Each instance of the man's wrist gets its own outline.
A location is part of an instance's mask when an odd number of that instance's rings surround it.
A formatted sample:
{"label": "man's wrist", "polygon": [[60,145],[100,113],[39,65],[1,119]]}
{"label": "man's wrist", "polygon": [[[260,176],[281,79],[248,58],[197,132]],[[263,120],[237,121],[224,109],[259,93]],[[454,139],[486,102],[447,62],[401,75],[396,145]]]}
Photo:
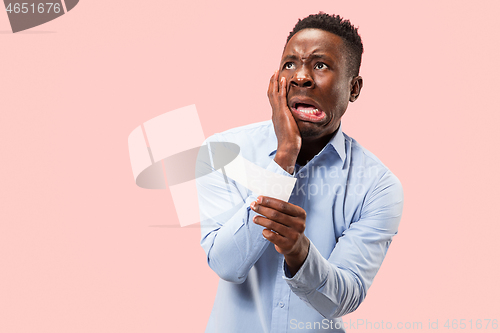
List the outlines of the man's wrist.
{"label": "man's wrist", "polygon": [[307,257],[309,252],[310,240],[306,237],[304,235],[304,238],[303,245],[298,248],[300,249],[297,253],[293,254],[285,255],[285,261],[289,271],[292,277],[299,271],[305,261]]}
{"label": "man's wrist", "polygon": [[295,168],[295,164],[297,159],[298,154],[300,150],[295,148],[290,148],[288,149],[278,149],[278,150],[275,156],[274,160],[280,167],[286,171],[291,174],[293,174]]}

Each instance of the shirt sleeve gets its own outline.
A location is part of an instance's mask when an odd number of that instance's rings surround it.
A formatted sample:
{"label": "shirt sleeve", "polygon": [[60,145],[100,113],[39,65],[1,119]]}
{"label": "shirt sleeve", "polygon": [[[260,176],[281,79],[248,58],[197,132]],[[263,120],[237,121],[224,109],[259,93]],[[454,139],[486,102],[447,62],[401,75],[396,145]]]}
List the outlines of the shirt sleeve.
{"label": "shirt sleeve", "polygon": [[381,179],[363,206],[359,220],[350,224],[349,228],[345,230],[328,259],[324,258],[311,241],[308,255],[298,272],[292,277],[284,262],[284,278],[293,292],[308,305],[317,310],[323,317],[331,319],[343,316],[357,309],[365,297],[366,293],[381,265],[393,237],[397,232],[403,209],[403,193],[401,183],[392,173],[387,172]]}
{"label": "shirt sleeve", "polygon": [[[203,162],[203,167],[210,168],[211,172],[204,172],[204,176],[196,179],[201,221],[201,245],[207,256],[207,260],[210,267],[221,278],[232,283],[244,283],[249,271],[265,250],[270,243],[262,235],[263,227],[254,223],[253,218],[256,214],[250,207],[251,203],[257,199],[258,195],[243,187],[225,175],[219,170],[215,170],[210,163]],[[285,176],[293,177],[272,160],[266,170]]]}

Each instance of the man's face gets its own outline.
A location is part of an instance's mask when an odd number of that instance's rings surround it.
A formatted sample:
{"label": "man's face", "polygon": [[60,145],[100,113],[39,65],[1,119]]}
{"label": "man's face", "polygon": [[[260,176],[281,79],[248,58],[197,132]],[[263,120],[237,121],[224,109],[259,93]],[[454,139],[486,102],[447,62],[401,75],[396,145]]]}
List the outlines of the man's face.
{"label": "man's face", "polygon": [[287,84],[287,99],[288,105],[298,125],[302,138],[307,141],[316,140],[330,136],[338,127],[342,116],[346,111],[349,100],[355,100],[357,96],[351,96],[351,87],[356,80],[350,75],[345,56],[344,45],[342,38],[334,34],[318,29],[304,29],[295,34],[289,41],[283,53],[280,66],[280,77],[285,77]]}

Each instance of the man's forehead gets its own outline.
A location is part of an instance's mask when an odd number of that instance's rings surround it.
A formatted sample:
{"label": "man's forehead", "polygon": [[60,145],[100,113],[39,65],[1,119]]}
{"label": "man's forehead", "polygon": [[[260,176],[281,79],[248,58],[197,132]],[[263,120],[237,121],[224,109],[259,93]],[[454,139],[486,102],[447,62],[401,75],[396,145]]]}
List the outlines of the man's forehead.
{"label": "man's forehead", "polygon": [[309,29],[304,29],[296,33],[288,42],[283,52],[282,59],[289,58],[310,58],[327,57],[331,56],[336,57],[342,55],[343,44],[343,40],[341,37],[330,32],[319,29],[307,28]]}

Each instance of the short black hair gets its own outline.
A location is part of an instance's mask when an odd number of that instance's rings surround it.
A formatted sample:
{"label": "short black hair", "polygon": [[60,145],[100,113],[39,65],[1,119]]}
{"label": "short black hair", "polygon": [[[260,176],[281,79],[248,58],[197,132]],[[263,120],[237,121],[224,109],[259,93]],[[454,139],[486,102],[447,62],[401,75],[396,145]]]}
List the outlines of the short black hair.
{"label": "short black hair", "polygon": [[352,76],[358,76],[361,63],[361,59],[363,51],[363,46],[361,38],[358,33],[358,28],[355,28],[349,21],[344,19],[338,15],[330,15],[320,11],[318,14],[312,14],[303,19],[299,19],[295,26],[288,36],[285,46],[294,35],[301,30],[311,28],[320,29],[334,34],[342,38],[346,47],[348,65]]}

